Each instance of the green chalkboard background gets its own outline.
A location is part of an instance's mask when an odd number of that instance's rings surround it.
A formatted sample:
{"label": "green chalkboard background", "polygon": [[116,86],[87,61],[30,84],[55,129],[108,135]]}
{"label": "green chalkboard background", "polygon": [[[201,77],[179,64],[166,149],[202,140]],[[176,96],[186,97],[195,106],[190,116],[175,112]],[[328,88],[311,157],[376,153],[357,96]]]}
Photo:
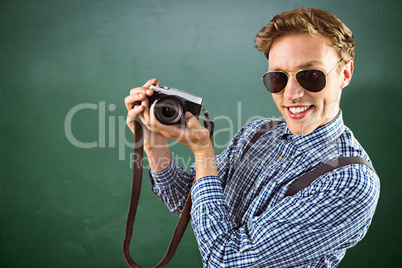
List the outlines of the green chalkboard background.
{"label": "green chalkboard background", "polygon": [[[354,31],[357,44],[357,58],[352,83],[344,90],[341,104],[346,125],[350,127],[370,155],[381,178],[381,196],[371,228],[365,238],[355,247],[348,251],[340,267],[395,267],[401,265],[402,247],[401,180],[400,169],[402,119],[401,106],[402,95],[400,87],[402,2],[398,0],[371,1],[355,0],[324,1],[320,0],[300,1],[158,0],[7,0],[0,0],[0,80],[1,176],[0,267],[126,267],[121,250],[131,182],[130,158],[132,137],[124,122],[126,112],[123,100],[131,88],[141,85],[156,76],[162,84],[188,91],[203,97],[211,116],[216,119],[216,153],[220,152],[237,130],[248,121],[261,117],[279,116],[271,97],[263,87],[260,78],[267,68],[267,60],[254,47],[254,36],[275,14],[303,6],[326,9],[337,15]],[[177,219],[151,192],[146,171],[132,246],[134,258],[144,266],[154,265],[162,257]],[[201,267],[200,255],[192,230],[188,228],[183,241],[169,267]],[[192,154],[185,147],[172,144],[173,155],[187,168]]]}

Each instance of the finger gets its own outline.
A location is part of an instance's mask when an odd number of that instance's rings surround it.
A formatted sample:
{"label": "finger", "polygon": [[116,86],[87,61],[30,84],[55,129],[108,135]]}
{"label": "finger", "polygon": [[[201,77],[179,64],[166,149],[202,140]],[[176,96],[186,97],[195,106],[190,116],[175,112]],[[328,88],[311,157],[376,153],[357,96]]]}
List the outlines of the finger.
{"label": "finger", "polygon": [[210,141],[209,136],[210,138],[210,133],[208,129],[201,125],[198,119],[193,115],[189,112],[186,112],[185,117],[186,123],[188,127],[188,129],[193,133],[186,133],[189,134],[187,141],[191,144],[189,145],[195,145],[193,146],[198,147],[202,144],[206,146],[205,141]]}
{"label": "finger", "polygon": [[153,95],[154,91],[152,89],[148,88],[149,89],[146,89],[145,93],[147,97],[149,97]]}
{"label": "finger", "polygon": [[143,86],[143,87],[148,88],[152,85],[156,85],[158,83],[158,79],[151,79],[147,81]]}
{"label": "finger", "polygon": [[187,111],[185,115],[185,120],[187,125],[191,130],[200,129],[204,129],[204,127],[202,127],[198,120],[194,115]]}
{"label": "finger", "polygon": [[137,90],[130,93],[130,95],[125,98],[125,103],[127,110],[130,110],[134,108],[134,106],[141,105],[141,102],[146,98],[145,91],[146,90],[140,91],[142,90]]}
{"label": "finger", "polygon": [[134,108],[128,111],[128,116],[135,117],[142,113],[144,109],[144,107],[142,106],[135,106]]}
{"label": "finger", "polygon": [[155,119],[152,119],[156,121],[157,122],[153,122],[154,129],[156,130],[164,136],[173,140],[179,141],[179,142],[185,137],[189,135],[190,134],[186,132],[191,132],[191,130],[179,125],[165,125],[159,122]]}
{"label": "finger", "polygon": [[126,121],[126,123],[131,130],[133,133],[134,131],[134,121],[135,119],[143,108],[140,107],[142,106],[140,106],[128,111]]}
{"label": "finger", "polygon": [[136,107],[128,111],[127,116],[127,123],[132,122],[133,122],[135,118],[139,115],[140,115],[144,108],[141,106],[136,106]]}
{"label": "finger", "polygon": [[[130,90],[130,96],[128,96],[125,100],[126,106],[128,110],[132,109],[136,104],[135,102],[138,101],[142,101],[144,97],[148,96],[148,97],[153,95],[153,90],[152,90],[148,88],[152,85],[160,85],[160,83],[158,83],[158,79],[150,79],[141,87],[134,88]],[[140,99],[136,98],[136,97],[140,96]],[[145,94],[143,95],[140,94]]]}
{"label": "finger", "polygon": [[[145,93],[148,97],[152,96],[154,92],[153,89],[149,88],[147,89],[146,89]],[[156,85],[160,86],[160,84],[161,83],[157,82]],[[153,79],[156,80],[157,81],[157,79]],[[154,83],[153,85],[155,85]]]}
{"label": "finger", "polygon": [[147,125],[149,125],[150,119],[150,111],[149,102],[148,98],[146,98],[141,102],[141,106],[143,107],[142,115],[144,120],[143,123]]}
{"label": "finger", "polygon": [[135,87],[137,88],[132,88],[130,91],[130,95],[133,95],[141,93],[145,94],[145,92],[147,88],[141,87]]}

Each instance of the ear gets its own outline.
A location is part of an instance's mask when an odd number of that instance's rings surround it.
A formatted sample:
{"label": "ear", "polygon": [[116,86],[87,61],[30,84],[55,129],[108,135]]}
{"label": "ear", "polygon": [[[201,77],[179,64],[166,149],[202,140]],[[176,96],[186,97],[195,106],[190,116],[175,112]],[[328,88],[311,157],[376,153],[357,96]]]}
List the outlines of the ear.
{"label": "ear", "polygon": [[345,65],[342,70],[341,77],[342,79],[340,88],[342,89],[348,85],[349,85],[350,82],[353,74],[354,66],[354,62],[351,60],[349,60]]}

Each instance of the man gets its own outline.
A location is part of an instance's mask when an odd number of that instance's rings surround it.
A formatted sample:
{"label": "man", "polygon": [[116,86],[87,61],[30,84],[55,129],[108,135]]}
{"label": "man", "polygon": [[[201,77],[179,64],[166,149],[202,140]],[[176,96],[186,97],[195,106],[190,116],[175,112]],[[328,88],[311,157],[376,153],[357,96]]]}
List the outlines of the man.
{"label": "man", "polygon": [[[352,33],[337,17],[323,10],[302,8],[275,16],[270,23],[258,33],[256,39],[257,49],[263,51],[269,61],[269,70],[263,79],[285,121],[279,122],[268,131],[259,137],[242,158],[246,146],[259,129],[272,119],[258,120],[243,127],[236,135],[223,153],[215,157],[208,132],[192,114],[186,114],[187,128],[163,125],[155,120],[147,98],[154,93],[148,87],[158,81],[152,78],[142,87],[132,89],[125,101],[128,111],[127,124],[133,130],[133,119],[138,116],[146,127],[145,132],[144,147],[150,162],[150,175],[155,194],[175,213],[180,214],[187,196],[190,191],[193,202],[191,211],[193,227],[205,267],[336,267],[348,249],[363,238],[371,222],[379,195],[379,181],[375,172],[364,164],[353,164],[338,168],[319,177],[307,187],[290,196],[285,195],[291,184],[311,169],[335,159],[352,156],[359,156],[369,161],[369,157],[348,128],[343,124],[340,100],[342,89],[348,85],[352,77],[355,53]],[[167,144],[167,138],[177,140],[189,147],[194,153],[195,162],[189,175],[172,160]]]}

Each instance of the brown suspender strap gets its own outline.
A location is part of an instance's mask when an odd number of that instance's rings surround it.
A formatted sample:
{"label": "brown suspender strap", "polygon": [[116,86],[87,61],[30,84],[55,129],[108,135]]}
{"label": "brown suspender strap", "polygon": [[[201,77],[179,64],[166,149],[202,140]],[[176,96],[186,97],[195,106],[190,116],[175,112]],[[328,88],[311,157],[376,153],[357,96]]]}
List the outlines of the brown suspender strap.
{"label": "brown suspender strap", "polygon": [[[134,120],[135,137],[134,142],[134,154],[132,187],[129,208],[126,223],[125,235],[123,242],[123,255],[129,267],[141,268],[142,267],[132,260],[129,248],[133,230],[134,222],[140,194],[142,180],[143,164],[143,136],[141,123],[137,120]],[[172,258],[176,250],[188,224],[190,219],[191,203],[191,199],[189,195],[176,227],[167,251],[163,259],[154,267],[161,267],[167,264]]]}
{"label": "brown suspender strap", "polygon": [[[363,164],[367,166],[375,172],[375,170],[371,163],[361,157],[342,157],[329,162],[325,164],[321,165],[306,173],[298,179],[291,184],[286,193],[285,196],[291,196],[310,185],[312,182],[320,176],[331,171],[344,166],[354,164]],[[246,146],[242,154],[241,158],[242,160],[246,153],[261,136],[275,126],[283,122],[284,121],[270,121],[261,127],[254,135],[250,140]]]}
{"label": "brown suspender strap", "polygon": [[296,194],[296,193],[310,185],[314,180],[323,175],[331,171],[344,166],[355,164],[363,164],[367,166],[375,172],[375,170],[371,163],[362,157],[342,157],[337,159],[336,159],[329,162],[321,165],[306,173],[291,184],[286,193],[285,196],[292,196]]}

